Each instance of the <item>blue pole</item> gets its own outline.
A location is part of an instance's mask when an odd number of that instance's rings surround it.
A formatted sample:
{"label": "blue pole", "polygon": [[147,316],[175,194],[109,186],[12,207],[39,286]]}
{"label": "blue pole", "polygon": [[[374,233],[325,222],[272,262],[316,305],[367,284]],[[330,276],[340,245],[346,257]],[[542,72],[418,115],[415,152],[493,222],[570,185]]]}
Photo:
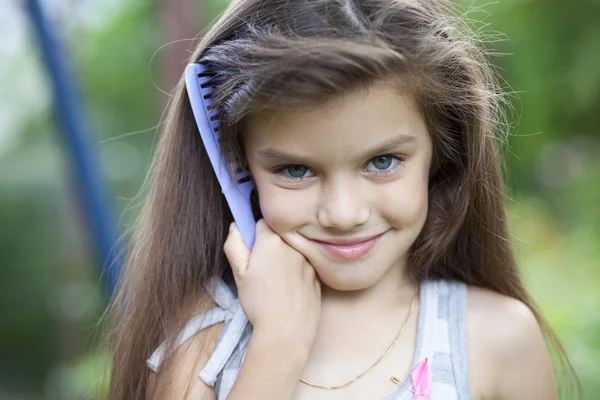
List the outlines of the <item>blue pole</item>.
{"label": "blue pole", "polygon": [[47,70],[53,90],[53,98],[64,142],[71,161],[78,192],[91,232],[93,245],[99,261],[100,269],[108,294],[112,294],[118,279],[121,267],[121,253],[117,247],[118,231],[112,208],[112,202],[107,193],[91,132],[85,124],[83,110],[72,71],[69,67],[67,54],[54,34],[51,26],[46,18],[38,0],[25,0],[26,8],[40,44],[41,54]]}

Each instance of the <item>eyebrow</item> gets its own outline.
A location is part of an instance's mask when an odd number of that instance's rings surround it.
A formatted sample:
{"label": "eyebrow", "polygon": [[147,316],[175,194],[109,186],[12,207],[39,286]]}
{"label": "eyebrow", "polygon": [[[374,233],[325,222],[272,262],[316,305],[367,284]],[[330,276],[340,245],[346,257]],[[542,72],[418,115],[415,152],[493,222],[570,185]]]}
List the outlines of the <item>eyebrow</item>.
{"label": "eyebrow", "polygon": [[[360,156],[361,159],[368,159],[389,151],[402,147],[409,147],[417,141],[417,136],[402,134],[388,139],[367,151]],[[308,164],[312,163],[309,157],[295,155],[271,148],[267,148],[258,151],[257,155],[263,162],[274,163],[280,162],[292,164]]]}

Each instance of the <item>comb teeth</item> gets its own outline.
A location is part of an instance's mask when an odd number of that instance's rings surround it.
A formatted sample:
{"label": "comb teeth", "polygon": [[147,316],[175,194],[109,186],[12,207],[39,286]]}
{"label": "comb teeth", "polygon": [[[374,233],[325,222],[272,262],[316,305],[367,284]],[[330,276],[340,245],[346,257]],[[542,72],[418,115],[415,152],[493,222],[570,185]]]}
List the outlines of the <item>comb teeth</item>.
{"label": "comb teeth", "polygon": [[253,181],[250,172],[240,167],[239,166],[236,170],[236,180],[238,184],[240,184]]}
{"label": "comb teeth", "polygon": [[[215,74],[205,71],[197,74],[201,93],[203,101],[211,127],[218,141],[218,136],[219,128],[218,124],[219,120],[219,111],[213,104],[212,98],[213,92],[213,88],[210,83]],[[253,180],[248,170],[238,167],[236,170],[236,182],[239,184],[250,182]]]}
{"label": "comb teeth", "polygon": [[240,165],[228,166],[219,144],[219,123],[224,115],[222,110],[214,103],[216,92],[213,95],[215,74],[209,73],[206,65],[200,62],[186,66],[185,81],[191,108],[204,146],[224,195],[244,241],[249,248],[254,247],[256,222],[251,201],[253,191],[255,187],[252,176],[246,165]]}
{"label": "comb teeth", "polygon": [[239,179],[237,183],[240,184],[250,182],[252,181],[252,178],[250,176],[246,176],[244,177],[240,179]]}
{"label": "comb teeth", "polygon": [[220,118],[219,114],[219,110],[213,105],[213,101],[212,97],[213,93],[213,88],[210,84],[211,80],[214,75],[210,73],[205,71],[197,74],[200,91],[202,98],[203,105],[206,111],[209,122],[210,127],[213,131],[217,139],[219,130],[218,122]]}

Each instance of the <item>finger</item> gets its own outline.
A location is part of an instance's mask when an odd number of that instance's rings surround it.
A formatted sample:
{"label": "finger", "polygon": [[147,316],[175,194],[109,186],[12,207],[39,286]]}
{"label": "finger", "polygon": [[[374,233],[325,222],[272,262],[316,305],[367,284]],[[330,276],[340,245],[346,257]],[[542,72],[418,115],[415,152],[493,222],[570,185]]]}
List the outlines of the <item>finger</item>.
{"label": "finger", "polygon": [[262,218],[258,220],[256,224],[256,231],[257,235],[259,234],[263,234],[269,231],[270,230],[268,226],[263,218]]}
{"label": "finger", "polygon": [[279,235],[274,231],[271,228],[263,218],[262,218],[257,221],[256,226],[256,242],[261,241],[269,238],[273,238],[275,237],[279,238]]}
{"label": "finger", "polygon": [[229,233],[224,245],[224,251],[233,271],[234,275],[243,275],[247,269],[250,255],[250,251],[244,242],[242,237],[234,222],[230,226]]}

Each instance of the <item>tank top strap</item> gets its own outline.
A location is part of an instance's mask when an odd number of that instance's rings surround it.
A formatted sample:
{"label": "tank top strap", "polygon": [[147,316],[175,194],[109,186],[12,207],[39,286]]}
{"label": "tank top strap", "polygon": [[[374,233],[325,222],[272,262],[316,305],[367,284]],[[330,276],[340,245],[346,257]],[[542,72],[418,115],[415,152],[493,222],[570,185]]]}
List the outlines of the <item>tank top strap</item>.
{"label": "tank top strap", "polygon": [[411,370],[415,368],[420,362],[426,358],[432,360],[435,349],[435,338],[433,334],[435,330],[436,324],[438,301],[438,293],[436,289],[436,281],[425,280],[421,282],[420,291],[420,313],[418,323],[416,349]]}
{"label": "tank top strap", "polygon": [[448,305],[447,313],[449,342],[451,350],[451,361],[454,374],[454,381],[457,392],[457,398],[460,400],[468,400],[471,398],[470,391],[467,338],[467,307],[468,287],[465,283],[458,281],[446,281]]}
{"label": "tank top strap", "polygon": [[[466,291],[467,287],[463,282],[443,280],[422,280],[420,287],[420,305],[416,345],[411,371],[427,357],[432,370],[431,399],[458,400],[470,400],[466,343]],[[412,398],[412,392],[401,389],[384,400],[408,400]],[[404,386],[412,387],[412,376],[408,375]]]}
{"label": "tank top strap", "polygon": [[235,287],[230,286],[226,283],[220,278],[216,277],[209,280],[204,286],[207,292],[219,307],[226,310],[234,311],[234,310],[239,302],[237,297],[237,293],[234,292]]}
{"label": "tank top strap", "polygon": [[[218,376],[240,340],[248,322],[234,291],[220,278],[216,277],[208,281],[204,287],[218,306],[191,319],[177,336],[174,349],[180,346],[201,330],[220,322],[226,322],[222,332],[214,352],[198,376],[209,385],[214,386]],[[148,367],[157,372],[165,356],[166,343],[163,342],[147,361]]]}
{"label": "tank top strap", "polygon": [[419,361],[426,357],[430,360],[433,376],[431,390],[432,398],[441,398],[451,400],[470,400],[468,366],[468,357],[466,337],[466,313],[467,285],[462,282],[451,280],[441,279],[423,282],[424,294],[421,299],[424,303],[426,311],[423,316],[423,320],[419,327],[419,336],[421,344],[421,353]]}

